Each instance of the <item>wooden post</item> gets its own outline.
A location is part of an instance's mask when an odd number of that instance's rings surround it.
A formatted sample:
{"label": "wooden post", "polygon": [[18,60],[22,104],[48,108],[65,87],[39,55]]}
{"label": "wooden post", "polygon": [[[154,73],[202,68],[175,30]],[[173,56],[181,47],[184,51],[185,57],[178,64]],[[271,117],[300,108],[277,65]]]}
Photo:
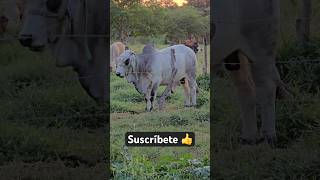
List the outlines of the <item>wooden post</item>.
{"label": "wooden post", "polygon": [[204,37],[204,61],[203,70],[203,74],[206,75],[208,74],[207,70],[208,64],[208,59],[207,44],[207,39],[208,38]]}
{"label": "wooden post", "polygon": [[309,40],[310,36],[310,28],[312,9],[312,4],[311,0],[299,0],[299,4],[298,2],[299,8],[298,6],[299,10],[298,16],[296,22],[296,31],[297,39],[298,43],[302,45],[304,47]]}

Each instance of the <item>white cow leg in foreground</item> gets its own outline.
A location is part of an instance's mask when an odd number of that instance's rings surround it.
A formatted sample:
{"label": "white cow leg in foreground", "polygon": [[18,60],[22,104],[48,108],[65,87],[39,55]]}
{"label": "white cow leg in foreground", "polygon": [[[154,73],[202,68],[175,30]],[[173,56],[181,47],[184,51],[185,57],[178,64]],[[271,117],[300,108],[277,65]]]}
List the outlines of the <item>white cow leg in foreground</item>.
{"label": "white cow leg in foreground", "polygon": [[237,92],[240,104],[240,109],[242,124],[241,138],[244,140],[249,141],[249,143],[255,143],[256,141],[258,129],[257,130],[256,111],[256,95],[255,84],[253,81],[251,72],[251,68],[248,60],[246,56],[241,53],[239,53],[240,67],[240,69],[236,71],[231,71],[231,74],[235,85],[237,89]]}
{"label": "white cow leg in foreground", "polygon": [[197,85],[195,79],[191,78],[193,79],[189,80],[190,93],[191,101],[191,106],[196,106],[196,97],[197,95],[196,96],[197,91],[196,93],[197,89]]}

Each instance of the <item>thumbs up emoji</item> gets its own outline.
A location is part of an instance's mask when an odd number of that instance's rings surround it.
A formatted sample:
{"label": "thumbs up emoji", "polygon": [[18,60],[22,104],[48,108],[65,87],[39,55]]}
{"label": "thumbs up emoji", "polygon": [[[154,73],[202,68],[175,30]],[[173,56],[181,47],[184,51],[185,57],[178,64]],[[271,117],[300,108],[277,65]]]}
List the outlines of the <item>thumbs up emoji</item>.
{"label": "thumbs up emoji", "polygon": [[189,138],[189,134],[187,133],[186,132],[186,137],[182,139],[182,144],[189,145],[189,147],[192,143],[192,138]]}

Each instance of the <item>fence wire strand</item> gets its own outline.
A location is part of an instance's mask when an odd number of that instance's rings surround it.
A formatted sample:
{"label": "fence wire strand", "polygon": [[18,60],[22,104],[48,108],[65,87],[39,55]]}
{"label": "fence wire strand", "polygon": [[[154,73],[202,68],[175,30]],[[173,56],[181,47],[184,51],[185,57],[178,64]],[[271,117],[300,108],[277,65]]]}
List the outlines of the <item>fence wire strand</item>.
{"label": "fence wire strand", "polygon": [[[280,19],[281,20],[272,17],[268,18],[264,18],[252,20],[232,20],[228,21],[214,20],[209,23],[224,24],[229,24],[252,23],[256,23],[269,22],[277,20],[280,24],[283,23],[292,23],[296,22],[296,19],[288,19],[284,20]],[[272,62],[270,63],[277,64],[299,64],[318,63],[320,62],[320,58],[311,59],[301,58],[292,58],[285,61],[278,61]],[[86,34],[58,34],[54,36],[58,38],[64,37],[75,38],[75,37],[86,38],[110,38],[110,34],[90,34],[84,33]],[[87,118],[101,116],[105,116],[108,114],[78,114],[80,115],[68,116],[60,116],[42,117],[32,118],[36,120],[39,119],[53,119],[62,118],[66,119],[75,118]],[[73,81],[81,79],[85,79],[97,77],[105,77],[109,74],[93,74],[91,75],[85,76],[81,76],[68,79],[62,79],[64,80],[68,80]],[[4,35],[1,37],[0,35],[0,41],[7,42],[16,41],[20,40],[18,35]],[[226,63],[224,62],[219,64],[224,65],[235,65],[244,64],[242,63]],[[291,102],[305,102],[302,100],[288,100]],[[85,20],[86,24],[85,32],[87,32],[87,16],[85,17],[86,21]],[[142,73],[147,73],[145,72],[133,72],[137,74]],[[139,54],[139,56],[145,56],[140,54]],[[318,100],[313,99],[318,102],[320,100]],[[244,63],[247,64],[253,64],[251,63]],[[165,53],[169,55],[171,53]],[[87,11],[86,14],[88,13]],[[162,52],[157,52],[160,53]],[[180,53],[175,53],[178,54]],[[150,55],[145,55],[148,56]]]}

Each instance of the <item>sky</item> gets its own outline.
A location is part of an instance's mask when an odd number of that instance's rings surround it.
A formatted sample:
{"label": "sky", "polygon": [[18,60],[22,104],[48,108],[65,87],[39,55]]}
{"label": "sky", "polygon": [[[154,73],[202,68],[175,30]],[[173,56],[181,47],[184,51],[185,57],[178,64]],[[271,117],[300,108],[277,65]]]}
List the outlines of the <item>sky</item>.
{"label": "sky", "polygon": [[185,4],[185,0],[174,0],[174,2],[176,2],[179,6],[183,5],[184,2]]}

